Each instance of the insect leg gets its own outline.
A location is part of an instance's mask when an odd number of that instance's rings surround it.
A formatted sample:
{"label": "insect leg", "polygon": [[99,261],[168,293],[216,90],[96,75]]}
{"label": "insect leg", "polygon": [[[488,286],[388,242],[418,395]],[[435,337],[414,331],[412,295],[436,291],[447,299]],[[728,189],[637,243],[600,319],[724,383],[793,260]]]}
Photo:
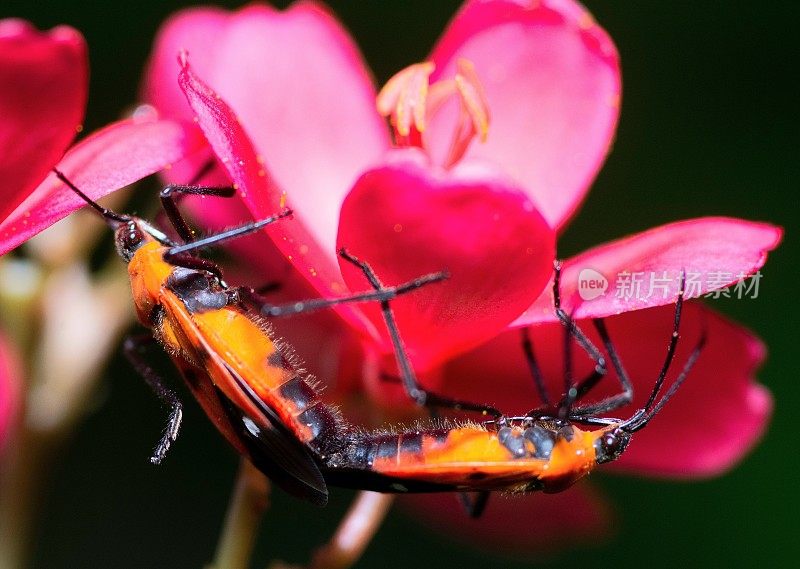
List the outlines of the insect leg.
{"label": "insect leg", "polygon": [[[564,350],[565,358],[565,392],[559,404],[559,416],[563,419],[568,417],[573,404],[579,399],[579,389],[582,385],[589,386],[584,389],[584,393],[598,382],[607,372],[606,360],[604,356],[578,326],[574,320],[561,306],[560,284],[562,264],[557,260],[554,265],[554,274],[553,293],[555,314],[566,330]],[[571,360],[571,341],[573,337],[595,363],[595,368],[587,377],[576,384],[572,383],[571,371],[572,367]]]}
{"label": "insect leg", "polygon": [[533,378],[541,401],[543,405],[549,407],[551,403],[544,381],[544,378],[541,369],[536,360],[532,341],[528,327],[521,329],[522,345],[528,367]]}
{"label": "insect leg", "polygon": [[[425,390],[420,386],[401,338],[394,315],[391,309],[389,299],[380,300],[381,309],[393,346],[403,385],[409,397],[421,406],[431,408],[447,408],[462,411],[471,411],[489,415],[496,419],[500,419],[504,416],[500,411],[491,406],[447,398]],[[382,291],[384,287],[370,266],[365,262],[359,259],[342,249],[339,253],[343,258],[361,269],[367,279],[376,291]]]}
{"label": "insect leg", "polygon": [[[622,392],[605,398],[595,403],[575,408],[571,414],[577,416],[585,416],[605,413],[628,404],[633,400],[634,390],[629,376],[624,368],[608,332],[603,319],[594,319],[593,322],[602,340],[621,385]],[[599,377],[593,381],[591,376],[588,380],[578,385],[578,399],[584,396],[599,382]]]}
{"label": "insect leg", "polygon": [[231,197],[236,194],[234,187],[211,187],[188,185],[169,185],[161,190],[160,195],[162,206],[171,223],[181,238],[186,244],[195,240],[195,232],[190,228],[177,207],[177,200],[179,195],[192,195],[226,197]]}
{"label": "insect leg", "polygon": [[[630,403],[633,399],[634,391],[632,381],[622,365],[621,361],[602,319],[594,319],[594,324],[602,339],[622,387],[622,392],[604,399],[596,403],[578,408],[574,410],[575,415],[586,416],[605,413]],[[673,322],[673,328],[668,347],[666,358],[645,409],[650,409],[654,402],[657,395],[661,388],[674,356],[679,337],[679,327],[684,299],[685,279],[685,274],[682,278],[678,298],[676,304]]]}
{"label": "insect leg", "polygon": [[459,494],[459,500],[470,518],[477,519],[483,514],[489,499],[491,492],[489,491],[480,491],[475,493],[461,492]]}
{"label": "insect leg", "polygon": [[422,276],[397,286],[383,286],[373,291],[369,291],[332,299],[312,299],[280,305],[271,304],[262,295],[250,288],[242,287],[235,290],[241,301],[257,309],[262,315],[270,317],[283,317],[320,310],[343,304],[370,302],[387,302],[402,294],[410,292],[430,283],[438,282],[447,278],[447,274],[439,272]]}
{"label": "insect leg", "polygon": [[164,259],[168,262],[177,255],[184,253],[201,250],[224,242],[253,233],[268,225],[292,215],[292,210],[286,208],[277,214],[261,220],[255,221],[212,235],[180,245],[170,247],[164,255]]}
{"label": "insect leg", "polygon": [[628,425],[629,432],[634,432],[644,427],[663,407],[668,401],[677,391],[685,380],[696,362],[705,346],[707,339],[707,333],[705,329],[701,332],[701,336],[684,365],[677,378],[660,400],[650,409],[645,412],[640,418],[636,419],[637,415],[634,416],[634,422]]}
{"label": "insect leg", "polygon": [[166,455],[171,445],[176,439],[180,428],[182,417],[182,404],[173,390],[166,386],[161,378],[155,371],[142,357],[141,351],[145,347],[154,342],[152,336],[130,336],[125,339],[123,347],[124,354],[134,368],[159,399],[170,408],[170,412],[167,426],[150,459],[151,464],[160,464]]}
{"label": "insect leg", "polygon": [[679,338],[679,330],[685,293],[685,288],[686,276],[684,271],[682,274],[678,298],[676,302],[673,320],[673,329],[668,346],[666,357],[653,390],[645,406],[645,409],[650,409],[654,402],[663,384],[672,361],[676,350]]}
{"label": "insect leg", "polygon": [[644,427],[661,409],[674,394],[685,380],[704,348],[707,340],[707,329],[704,321],[699,340],[693,349],[675,381],[656,404],[656,399],[663,385],[668,370],[673,360],[679,337],[679,329],[682,313],[682,307],[685,295],[685,285],[686,275],[684,270],[681,279],[681,284],[673,318],[673,329],[664,363],[649,398],[643,409],[622,425],[629,432],[634,432]]}
{"label": "insect leg", "polygon": [[165,259],[173,266],[196,270],[203,270],[213,275],[218,281],[223,282],[222,271],[213,261],[199,257],[186,253],[180,253],[167,257],[165,254]]}
{"label": "insect leg", "polygon": [[582,331],[574,320],[561,306],[560,283],[562,265],[560,261],[556,261],[554,265],[554,281],[553,286],[554,308],[555,313],[560,322],[568,329],[571,334],[586,353],[595,361],[598,368],[603,370],[601,374],[605,373],[606,364],[605,359],[600,351]]}

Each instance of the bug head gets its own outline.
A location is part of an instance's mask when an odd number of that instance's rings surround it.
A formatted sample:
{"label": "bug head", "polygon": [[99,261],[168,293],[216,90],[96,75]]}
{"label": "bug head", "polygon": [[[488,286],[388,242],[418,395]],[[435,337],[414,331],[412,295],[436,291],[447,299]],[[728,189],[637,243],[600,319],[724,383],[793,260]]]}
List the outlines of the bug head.
{"label": "bug head", "polygon": [[134,218],[130,218],[125,222],[118,223],[115,229],[115,243],[117,252],[126,262],[130,261],[134,254],[144,243],[148,241],[148,235],[141,225],[140,221]]}
{"label": "bug head", "polygon": [[603,431],[594,443],[595,455],[595,459],[598,464],[602,464],[616,460],[621,456],[629,444],[633,434],[620,426],[614,426]]}
{"label": "bug head", "polygon": [[166,235],[143,220],[132,216],[117,213],[100,205],[85,194],[59,170],[52,169],[56,176],[92,208],[96,212],[100,215],[115,233],[115,243],[118,254],[127,262],[131,259],[136,250],[146,242],[153,239],[167,245],[173,244]]}

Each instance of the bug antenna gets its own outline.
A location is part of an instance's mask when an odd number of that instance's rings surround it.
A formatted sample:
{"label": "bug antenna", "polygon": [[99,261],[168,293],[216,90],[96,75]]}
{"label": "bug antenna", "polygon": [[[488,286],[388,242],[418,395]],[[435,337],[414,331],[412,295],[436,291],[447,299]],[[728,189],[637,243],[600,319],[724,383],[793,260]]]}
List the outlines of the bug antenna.
{"label": "bug antenna", "polygon": [[651,419],[655,416],[674,395],[688,376],[706,344],[707,338],[707,323],[704,317],[701,323],[701,333],[698,341],[690,354],[677,378],[660,399],[656,402],[658,394],[663,386],[664,379],[675,352],[679,335],[678,331],[682,313],[682,307],[685,295],[685,288],[686,274],[683,270],[678,298],[676,305],[673,330],[666,360],[652,392],[644,408],[639,411],[621,425],[624,430],[631,433],[638,431],[648,424]]}
{"label": "bug antenna", "polygon": [[682,370],[674,382],[658,402],[649,410],[643,410],[643,413],[638,413],[620,426],[625,430],[632,433],[643,428],[657,414],[679,389],[688,376],[705,346],[707,341],[707,329],[704,321],[700,338],[687,359]]}
{"label": "bug antenna", "polygon": [[73,191],[90,206],[102,216],[107,222],[111,221],[125,223],[129,221],[129,217],[118,214],[107,208],[101,206],[90,198],[85,194],[67,178],[65,174],[56,168],[53,168],[56,177],[69,187]]}

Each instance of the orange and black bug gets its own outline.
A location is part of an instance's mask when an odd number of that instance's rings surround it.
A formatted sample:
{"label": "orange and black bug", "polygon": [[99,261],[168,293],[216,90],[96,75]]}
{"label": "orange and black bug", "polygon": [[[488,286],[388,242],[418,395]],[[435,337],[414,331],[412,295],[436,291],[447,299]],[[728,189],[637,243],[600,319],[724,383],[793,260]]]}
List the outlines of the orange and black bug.
{"label": "orange and black bug", "polygon": [[[327,499],[327,487],[319,467],[337,446],[348,429],[334,408],[322,403],[310,378],[299,373],[288,350],[273,338],[263,316],[277,316],[317,309],[346,302],[388,301],[397,296],[446,277],[441,273],[426,275],[395,287],[378,286],[376,290],[337,299],[307,301],[283,307],[266,303],[253,289],[227,286],[217,265],[196,255],[196,251],[256,231],[292,214],[288,209],[273,217],[197,240],[175,206],[175,195],[183,193],[224,197],[232,195],[233,188],[207,188],[191,186],[170,186],[161,192],[163,207],[183,243],[174,243],[167,235],[141,219],[112,212],[91,201],[60,172],[55,174],[99,213],[114,228],[117,251],[127,263],[136,311],[140,322],[152,330],[152,335],[127,339],[124,352],[158,397],[171,407],[170,421],[150,461],[160,463],[178,433],[183,409],[177,396],[139,355],[143,344],[155,338],[166,350],[183,375],[191,392],[229,443],[286,490],[322,505]],[[412,396],[422,404],[484,409],[427,393],[418,386],[410,386]],[[344,252],[345,258],[358,262]]]}
{"label": "orange and black bug", "polygon": [[[660,396],[677,347],[685,289],[685,276],[681,281],[666,358],[645,406],[626,419],[607,418],[603,415],[630,403],[633,398],[633,385],[623,366],[602,319],[595,319],[594,323],[622,387],[621,392],[589,404],[579,404],[606,373],[606,359],[560,305],[560,266],[556,263],[554,284],[555,311],[565,330],[564,394],[556,405],[551,404],[528,335],[523,332],[523,347],[543,405],[520,417],[496,416],[492,421],[398,430],[392,432],[351,434],[348,446],[337,455],[325,458],[323,473],[330,484],[387,492],[460,491],[469,514],[477,517],[485,506],[490,491],[521,492],[541,491],[550,493],[562,491],[589,473],[598,465],[618,459],[629,444],[633,433],[645,427],[677,391],[698,359],[705,344],[705,332],[701,336],[672,385]],[[595,369],[580,381],[572,381],[570,347],[574,339],[595,362]],[[393,331],[401,372],[413,374],[393,324],[390,311],[386,310],[387,325]],[[478,492],[474,500],[465,492]],[[595,427],[587,430],[575,425]]]}
{"label": "orange and black bug", "polygon": [[[473,515],[480,514],[489,492],[561,491],[590,472],[597,465],[617,459],[627,447],[633,433],[646,425],[679,388],[702,350],[704,339],[698,343],[672,386],[658,399],[677,346],[684,285],[676,304],[674,326],[665,361],[646,405],[625,421],[601,416],[631,402],[634,390],[601,319],[594,322],[622,386],[621,393],[590,404],[579,404],[606,373],[606,359],[560,306],[558,265],[554,285],[555,311],[565,328],[565,393],[556,405],[551,404],[529,340],[524,336],[523,346],[544,405],[521,417],[505,417],[494,407],[450,399],[422,390],[408,360],[389,303],[398,295],[445,278],[443,273],[427,275],[395,287],[385,287],[366,263],[343,251],[342,256],[359,267],[375,290],[337,299],[317,299],[283,307],[267,304],[253,289],[227,287],[217,266],[195,255],[195,251],[257,230],[290,215],[290,211],[196,241],[173,201],[176,193],[228,196],[232,189],[173,186],[161,192],[163,207],[184,244],[177,244],[143,220],[110,212],[88,199],[59,172],[59,177],[99,212],[115,229],[118,253],[127,261],[138,316],[172,357],[196,399],[229,443],[287,491],[321,505],[327,501],[327,484],[384,492],[479,492],[477,500],[465,502]],[[446,423],[389,431],[364,431],[347,424],[333,408],[323,403],[309,378],[298,373],[297,367],[273,338],[262,317],[286,315],[341,303],[379,301],[394,347],[403,384],[409,396],[422,406],[481,412],[494,418],[481,423]],[[138,354],[142,340],[127,340],[126,353],[156,394],[172,408],[169,425],[151,460],[159,463],[177,434],[182,408],[176,396]],[[595,370],[580,381],[572,381],[570,348],[574,340],[596,361]],[[583,431],[577,424],[598,428]]]}

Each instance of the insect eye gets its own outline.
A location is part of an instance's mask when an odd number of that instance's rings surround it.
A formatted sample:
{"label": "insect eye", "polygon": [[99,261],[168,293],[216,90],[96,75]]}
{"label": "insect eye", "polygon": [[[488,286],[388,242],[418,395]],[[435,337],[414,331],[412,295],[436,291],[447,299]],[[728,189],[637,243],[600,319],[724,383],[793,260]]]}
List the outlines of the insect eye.
{"label": "insect eye", "polygon": [[145,239],[144,233],[135,222],[131,221],[118,228],[116,234],[116,245],[119,253],[126,261],[130,260],[134,253],[141,245]]}
{"label": "insect eye", "polygon": [[602,444],[604,448],[608,451],[613,453],[614,451],[618,450],[620,445],[620,441],[618,437],[612,433],[608,433],[603,436],[602,440]]}
{"label": "insect eye", "polygon": [[617,459],[626,448],[630,436],[620,431],[608,431],[602,435],[595,441],[596,461],[599,463],[609,462]]}

